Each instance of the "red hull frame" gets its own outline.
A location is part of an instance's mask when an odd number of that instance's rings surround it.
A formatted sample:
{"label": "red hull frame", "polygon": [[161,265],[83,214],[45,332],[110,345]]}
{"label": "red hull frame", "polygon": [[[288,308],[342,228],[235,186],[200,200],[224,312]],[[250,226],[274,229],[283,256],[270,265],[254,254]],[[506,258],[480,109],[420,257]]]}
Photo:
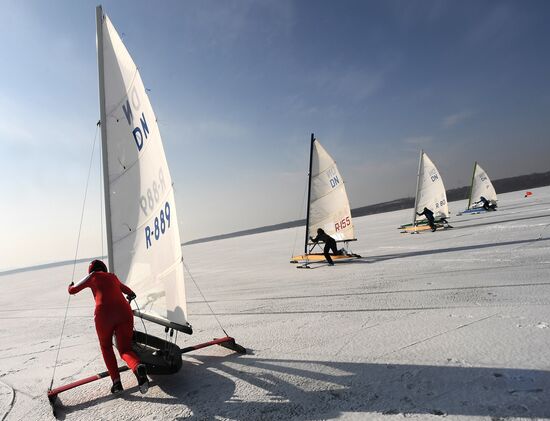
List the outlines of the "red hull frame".
{"label": "red hull frame", "polygon": [[[54,403],[58,394],[72,389],[101,379],[109,376],[108,371],[105,371],[65,385],[52,389],[48,389],[47,395],[50,403]],[[181,353],[187,353],[196,350],[215,345],[220,345],[240,353],[245,353],[246,350],[235,342],[234,338],[227,336],[226,337],[215,339],[211,341],[188,347],[182,349]],[[128,366],[119,367],[119,371],[121,372],[129,370]]]}

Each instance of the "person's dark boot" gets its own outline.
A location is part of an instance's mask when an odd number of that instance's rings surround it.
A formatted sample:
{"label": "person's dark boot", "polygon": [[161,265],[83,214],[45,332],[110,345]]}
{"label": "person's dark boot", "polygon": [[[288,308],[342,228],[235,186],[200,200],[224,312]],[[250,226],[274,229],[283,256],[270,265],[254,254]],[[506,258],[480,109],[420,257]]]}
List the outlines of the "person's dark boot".
{"label": "person's dark boot", "polygon": [[149,381],[147,377],[147,373],[146,366],[143,364],[139,364],[136,368],[134,372],[138,382],[140,393],[144,394],[148,391],[149,385]]}
{"label": "person's dark boot", "polygon": [[112,386],[111,389],[111,393],[116,395],[121,393],[124,390],[121,382],[120,379],[115,381],[114,381]]}

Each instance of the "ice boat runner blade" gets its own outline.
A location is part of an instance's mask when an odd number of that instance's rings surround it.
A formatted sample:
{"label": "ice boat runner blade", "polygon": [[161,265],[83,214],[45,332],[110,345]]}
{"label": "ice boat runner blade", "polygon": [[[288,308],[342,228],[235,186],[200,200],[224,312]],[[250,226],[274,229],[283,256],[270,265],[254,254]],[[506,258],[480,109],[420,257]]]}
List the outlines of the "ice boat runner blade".
{"label": "ice boat runner blade", "polygon": [[181,350],[181,354],[190,352],[207,347],[215,345],[219,345],[236,352],[240,354],[246,354],[246,350],[247,349],[236,343],[234,338],[227,336],[226,337],[214,339],[211,341],[184,348]]}

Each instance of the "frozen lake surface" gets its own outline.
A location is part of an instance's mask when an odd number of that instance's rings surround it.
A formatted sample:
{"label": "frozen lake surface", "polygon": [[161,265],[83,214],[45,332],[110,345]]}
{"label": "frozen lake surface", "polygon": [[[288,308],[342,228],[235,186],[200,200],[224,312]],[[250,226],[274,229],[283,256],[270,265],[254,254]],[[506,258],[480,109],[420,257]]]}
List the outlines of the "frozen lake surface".
{"label": "frozen lake surface", "polygon": [[[417,234],[400,234],[396,227],[411,220],[412,209],[354,219],[358,240],[352,250],[365,258],[331,267],[320,265],[311,270],[298,270],[288,261],[293,251],[300,252],[304,229],[290,229],[187,246],[183,247],[185,262],[227,332],[251,352],[243,357],[218,346],[184,356],[183,369],[175,376],[153,376],[150,391],[141,396],[130,373],[123,373],[122,380],[127,391],[120,397],[109,396],[110,381],[106,379],[60,394],[59,417],[68,420],[232,420],[403,419],[516,419],[550,418],[550,187],[534,189],[532,197],[524,198],[521,192],[500,195],[498,212],[479,215],[452,216],[453,229]],[[51,380],[73,267],[69,265],[0,276],[0,420],[42,420],[52,418],[46,394]],[[71,299],[54,383],[54,387],[105,370],[93,324],[93,299],[86,291]],[[185,346],[224,336],[190,278],[186,273],[190,320],[195,332],[192,336],[179,334],[178,345]],[[464,208],[466,201],[451,203],[453,215]],[[83,276],[88,264],[76,265],[76,279]]]}

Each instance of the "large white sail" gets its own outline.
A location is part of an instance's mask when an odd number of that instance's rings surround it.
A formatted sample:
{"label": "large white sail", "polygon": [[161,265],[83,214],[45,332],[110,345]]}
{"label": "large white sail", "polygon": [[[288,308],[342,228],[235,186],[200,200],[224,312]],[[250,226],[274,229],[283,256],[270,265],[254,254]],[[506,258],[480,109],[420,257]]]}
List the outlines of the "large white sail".
{"label": "large white sail", "polygon": [[488,176],[481,166],[476,162],[475,165],[472,182],[470,197],[468,207],[470,210],[474,203],[479,201],[481,196],[485,197],[488,200],[495,203],[497,202],[497,195],[495,190]]}
{"label": "large white sail", "polygon": [[309,211],[309,224],[308,235],[314,237],[317,235],[317,229],[320,228],[337,241],[354,239],[354,230],[349,203],[343,179],[339,172],[335,162],[318,141],[314,140],[312,146],[311,181]]}
{"label": "large white sail", "polygon": [[[429,209],[433,212],[435,217],[449,217],[449,212],[445,189],[441,175],[434,164],[425,152],[422,152],[420,159],[417,194],[416,195],[416,201],[415,212],[422,212],[425,207]],[[426,218],[424,216],[420,217],[416,217],[416,220]]]}
{"label": "large white sail", "polygon": [[187,313],[180,237],[171,178],[155,116],[138,70],[117,32],[107,16],[103,14],[98,30],[98,57],[100,77],[100,98],[102,109],[102,133],[104,152],[104,171],[108,228],[110,270],[136,292],[138,305],[145,319],[187,326]]}

